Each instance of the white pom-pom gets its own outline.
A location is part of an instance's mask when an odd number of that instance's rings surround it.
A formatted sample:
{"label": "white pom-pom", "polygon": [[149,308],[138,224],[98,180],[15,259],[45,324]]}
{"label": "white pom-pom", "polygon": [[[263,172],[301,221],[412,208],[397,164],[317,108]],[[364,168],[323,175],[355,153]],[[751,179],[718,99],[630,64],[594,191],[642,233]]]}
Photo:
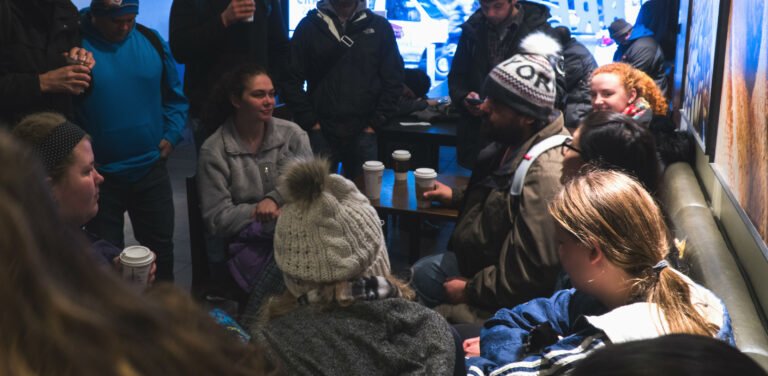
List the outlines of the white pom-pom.
{"label": "white pom-pom", "polygon": [[520,44],[521,50],[526,53],[542,55],[542,56],[551,57],[557,56],[560,54],[561,48],[560,44],[554,39],[548,35],[542,32],[536,32],[525,37]]}

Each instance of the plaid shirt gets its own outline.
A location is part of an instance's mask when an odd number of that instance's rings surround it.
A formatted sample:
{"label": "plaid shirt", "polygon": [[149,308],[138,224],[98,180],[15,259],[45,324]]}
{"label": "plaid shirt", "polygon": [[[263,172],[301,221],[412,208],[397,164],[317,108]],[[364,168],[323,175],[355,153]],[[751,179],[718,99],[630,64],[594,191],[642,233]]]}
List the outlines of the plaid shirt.
{"label": "plaid shirt", "polygon": [[515,46],[513,44],[514,36],[519,26],[523,19],[523,8],[518,4],[516,7],[518,11],[516,15],[505,20],[501,25],[495,26],[488,23],[487,32],[488,41],[489,61],[492,67],[511,57],[514,53]]}

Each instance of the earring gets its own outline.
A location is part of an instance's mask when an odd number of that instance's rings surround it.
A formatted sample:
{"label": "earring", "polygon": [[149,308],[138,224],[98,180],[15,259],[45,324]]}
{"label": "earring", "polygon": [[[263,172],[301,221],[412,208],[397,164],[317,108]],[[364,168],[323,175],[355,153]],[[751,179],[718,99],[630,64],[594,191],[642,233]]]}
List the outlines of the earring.
{"label": "earring", "polygon": [[603,268],[600,273],[596,276],[593,278],[588,280],[587,283],[591,284],[592,283],[596,280],[602,275],[603,275],[605,271]]}

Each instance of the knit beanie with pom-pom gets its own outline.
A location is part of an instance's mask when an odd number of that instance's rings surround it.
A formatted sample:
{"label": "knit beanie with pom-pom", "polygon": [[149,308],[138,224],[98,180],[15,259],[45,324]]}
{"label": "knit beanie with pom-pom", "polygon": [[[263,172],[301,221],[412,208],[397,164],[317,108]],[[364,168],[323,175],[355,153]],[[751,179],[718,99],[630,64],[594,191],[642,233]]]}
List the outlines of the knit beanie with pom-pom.
{"label": "knit beanie with pom-pom", "polygon": [[339,175],[329,173],[329,163],[321,158],[307,161],[299,161],[288,167],[283,175],[281,183],[283,195],[286,200],[277,222],[274,240],[274,254],[277,265],[283,273],[287,289],[297,297],[320,286],[362,277],[375,276],[385,276],[390,274],[390,265],[383,235],[381,222],[375,210],[352,182]]}

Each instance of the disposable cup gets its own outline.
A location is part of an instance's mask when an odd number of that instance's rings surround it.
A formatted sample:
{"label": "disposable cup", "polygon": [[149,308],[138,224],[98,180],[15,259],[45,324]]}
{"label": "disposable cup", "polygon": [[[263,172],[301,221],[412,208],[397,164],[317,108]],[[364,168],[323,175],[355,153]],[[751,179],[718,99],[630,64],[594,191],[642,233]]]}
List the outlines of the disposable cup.
{"label": "disposable cup", "polygon": [[149,273],[152,265],[155,260],[154,254],[147,248],[143,246],[129,246],[124,249],[120,255],[119,258],[122,265],[122,273],[123,279],[135,284],[144,286],[148,285],[149,277]]}
{"label": "disposable cup", "polygon": [[405,150],[396,150],[392,153],[393,165],[395,173],[395,181],[403,181],[407,180],[407,173],[410,168],[410,163],[411,155],[409,151]]}
{"label": "disposable cup", "polygon": [[368,161],[363,164],[365,191],[366,197],[373,201],[381,199],[380,198],[384,167],[383,163],[379,161]]}
{"label": "disposable cup", "polygon": [[437,174],[434,169],[428,168],[419,168],[414,171],[416,195],[417,197],[417,208],[431,208],[431,201],[423,198],[423,194],[428,191],[434,190],[437,177]]}
{"label": "disposable cup", "polygon": [[245,22],[250,23],[254,21],[254,16],[253,13],[250,17],[245,20]]}

